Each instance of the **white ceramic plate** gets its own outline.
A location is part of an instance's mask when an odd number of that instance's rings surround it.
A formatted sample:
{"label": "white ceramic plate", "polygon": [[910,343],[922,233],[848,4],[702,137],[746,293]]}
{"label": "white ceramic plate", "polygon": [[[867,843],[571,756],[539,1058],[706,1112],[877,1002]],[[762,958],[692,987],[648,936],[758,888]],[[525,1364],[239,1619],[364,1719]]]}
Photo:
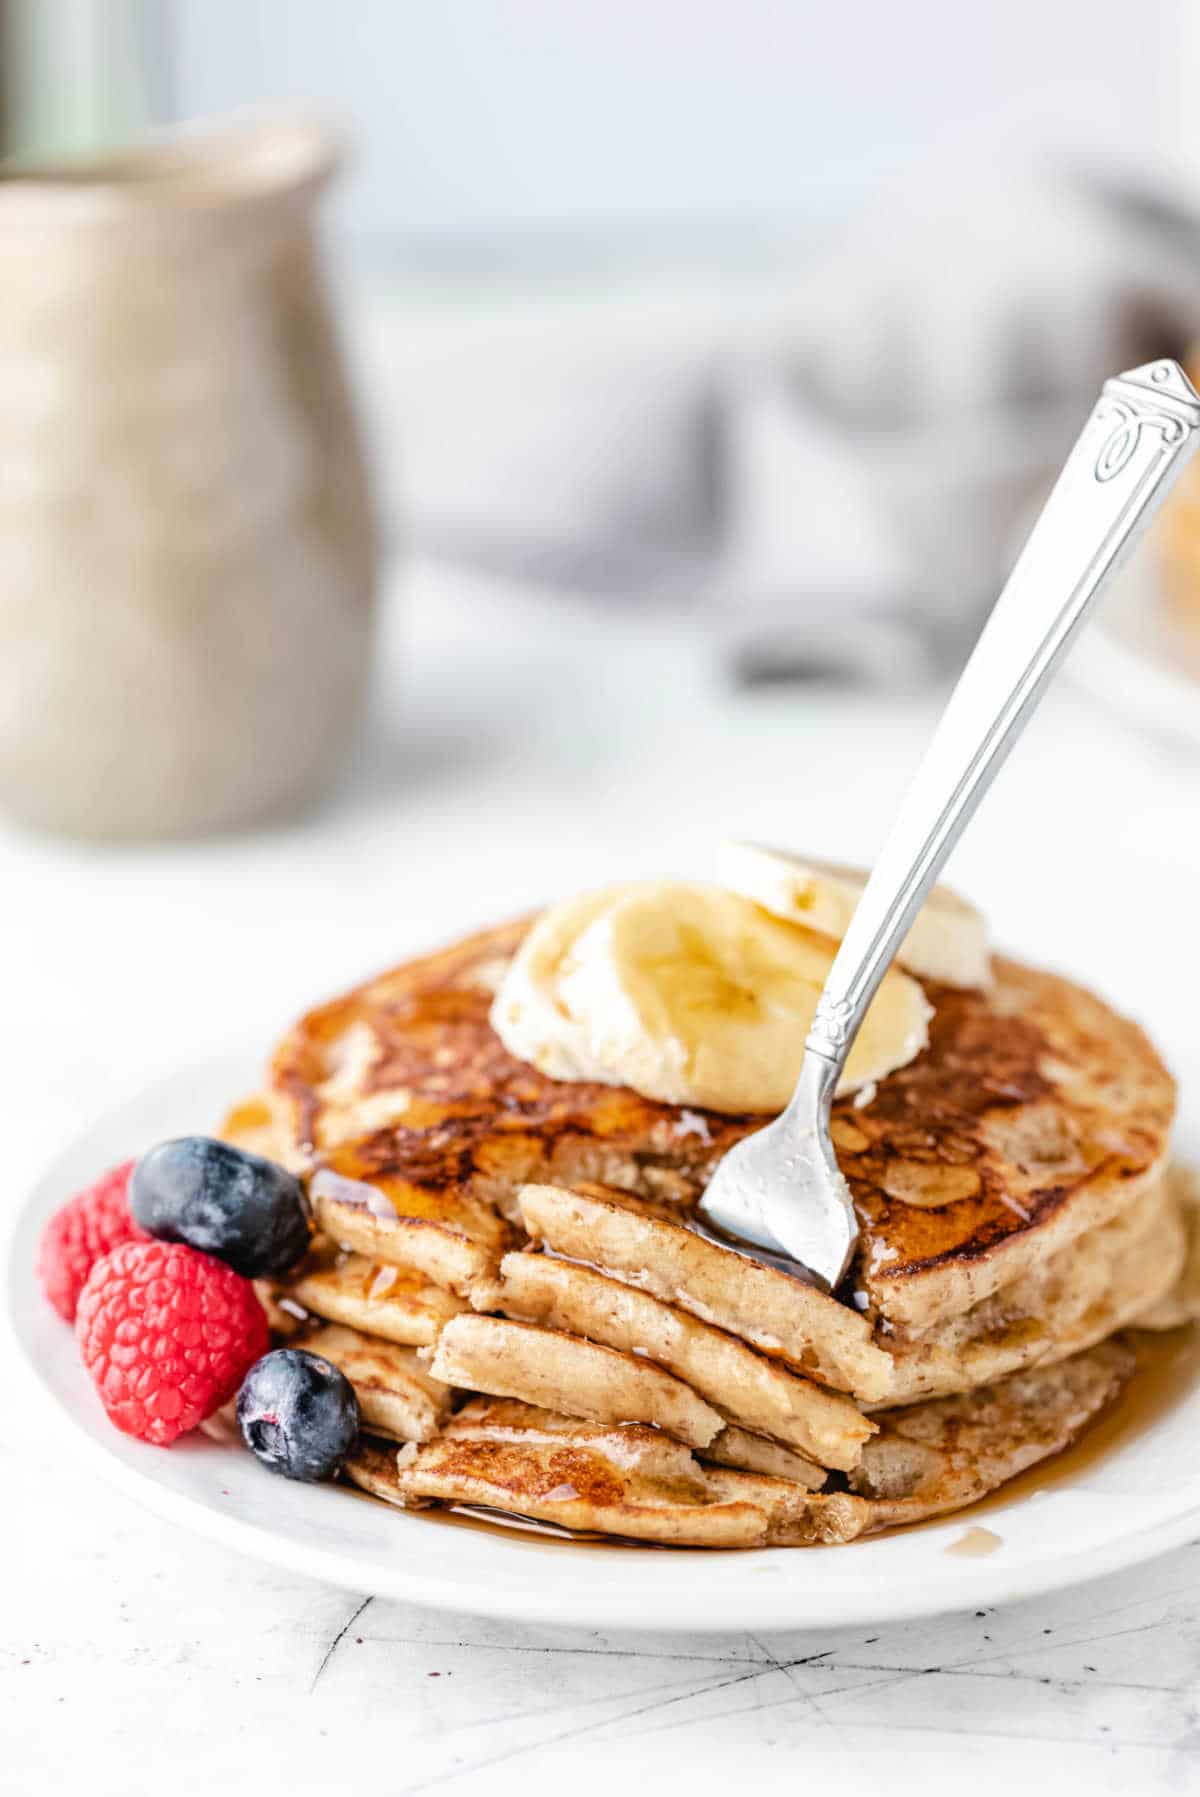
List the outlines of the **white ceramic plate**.
{"label": "white ceramic plate", "polygon": [[270,1474],[239,1446],[195,1435],[164,1451],[132,1441],[111,1428],[80,1365],[72,1335],[41,1296],[31,1272],[38,1231],[49,1211],[100,1170],[166,1136],[211,1128],[232,1095],[251,1088],[245,1067],[230,1063],[181,1074],[94,1124],[49,1171],[21,1208],[7,1245],[4,1307],[24,1362],[62,1418],[63,1430],[107,1480],[158,1514],[271,1563],[351,1589],[439,1607],[537,1622],[695,1632],[879,1622],[991,1604],[1058,1588],[1135,1563],[1200,1535],[1200,1388],[1195,1389],[1126,1448],[1087,1467],[1077,1480],[1003,1505],[992,1499],[980,1521],[1001,1540],[986,1559],[946,1553],[974,1521],[968,1512],[944,1523],[840,1548],[721,1553],[601,1546],[450,1526],[425,1513],[403,1514],[338,1487],[302,1486]]}

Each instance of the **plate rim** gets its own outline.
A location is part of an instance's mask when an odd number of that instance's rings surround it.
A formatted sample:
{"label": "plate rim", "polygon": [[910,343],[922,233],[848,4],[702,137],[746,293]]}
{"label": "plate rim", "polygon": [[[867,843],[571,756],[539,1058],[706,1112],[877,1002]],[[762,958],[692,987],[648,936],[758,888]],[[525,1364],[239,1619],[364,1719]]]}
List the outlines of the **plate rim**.
{"label": "plate rim", "polygon": [[[962,1559],[952,1586],[911,1575],[897,1586],[869,1580],[808,1590],[794,1582],[763,1578],[757,1569],[804,1564],[811,1555],[854,1554],[855,1544],[838,1548],[744,1550],[756,1577],[710,1590],[707,1609],[697,1604],[694,1586],[684,1603],[674,1590],[661,1593],[677,1604],[664,1615],[647,1586],[647,1567],[664,1560],[638,1546],[603,1549],[602,1571],[583,1592],[552,1577],[491,1586],[484,1578],[461,1584],[419,1571],[419,1556],[398,1554],[384,1566],[362,1567],[347,1550],[295,1539],[251,1518],[223,1513],[195,1493],[175,1490],[153,1474],[155,1450],[115,1435],[111,1449],[66,1402],[41,1364],[21,1316],[21,1298],[35,1292],[31,1259],[25,1257],[46,1214],[67,1195],[67,1169],[102,1129],[116,1126],[125,1112],[166,1103],[182,1089],[219,1076],[228,1091],[239,1090],[233,1068],[247,1065],[247,1057],[213,1057],[142,1084],[88,1120],[55,1154],[12,1208],[0,1244],[0,1327],[10,1338],[27,1387],[65,1416],[69,1448],[111,1486],[160,1518],[284,1571],[323,1581],[338,1588],[446,1611],[546,1626],[598,1627],[636,1633],[705,1635],[748,1629],[799,1631],[867,1623],[899,1622],[1038,1597],[1144,1563],[1200,1537],[1200,1491],[1192,1502],[1149,1526],[1132,1524],[1105,1540],[1036,1561],[1022,1560],[1008,1566]],[[670,1561],[686,1564],[712,1557],[712,1549],[670,1549]],[[510,1557],[529,1546],[516,1535],[511,1543],[498,1538],[490,1545]],[[969,1526],[969,1510],[942,1520],[945,1528]],[[638,1568],[629,1581],[611,1577],[625,1560]],[[115,1451],[117,1442],[137,1450],[138,1462],[128,1462]],[[419,1528],[420,1513],[405,1519]]]}

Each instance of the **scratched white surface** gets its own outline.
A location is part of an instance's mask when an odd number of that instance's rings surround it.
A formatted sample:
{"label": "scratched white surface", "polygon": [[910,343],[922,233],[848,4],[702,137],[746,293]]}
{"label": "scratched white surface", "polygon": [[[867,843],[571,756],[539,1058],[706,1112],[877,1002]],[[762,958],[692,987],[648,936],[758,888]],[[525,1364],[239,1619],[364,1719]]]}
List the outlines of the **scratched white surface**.
{"label": "scratched white surface", "polygon": [[[687,1789],[810,1788],[827,1774],[845,1791],[987,1792],[1020,1788],[1170,1793],[1200,1789],[1200,1548],[1047,1600],[920,1624],[755,1638],[654,1637],[509,1627],[356,1597],[231,1556],[149,1517],[76,1472],[49,1418],[7,1389],[0,1401],[0,1531],[8,1549],[0,1595],[0,1793],[279,1792],[594,1789],[656,1777]],[[391,958],[576,885],[649,872],[707,873],[711,839],[733,832],[867,857],[934,715],[930,698],[877,703],[794,690],[747,696],[730,690],[706,645],[660,625],[625,628],[420,569],[398,588],[381,659],[381,699],[370,740],[343,802],[320,818],[258,838],[118,854],[0,837],[5,1203],[79,1125],[137,1082],[261,1028],[264,1042],[304,1002]],[[1148,1022],[1178,1060],[1190,1046],[1195,978],[1187,978],[1200,893],[1199,768],[1106,719],[1066,688],[1053,694],[956,859],[955,878],[987,905],[1002,941],[1093,979]]]}

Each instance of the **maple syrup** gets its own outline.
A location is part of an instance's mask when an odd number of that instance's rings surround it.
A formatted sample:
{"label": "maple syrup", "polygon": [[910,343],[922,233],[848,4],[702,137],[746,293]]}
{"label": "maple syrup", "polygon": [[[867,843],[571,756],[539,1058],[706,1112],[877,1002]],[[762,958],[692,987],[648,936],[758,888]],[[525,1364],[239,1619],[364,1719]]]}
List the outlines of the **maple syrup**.
{"label": "maple syrup", "polygon": [[946,1554],[964,1557],[983,1557],[994,1553],[1002,1544],[1003,1538],[990,1529],[974,1526],[969,1528],[955,1541],[951,1543],[943,1550]]}

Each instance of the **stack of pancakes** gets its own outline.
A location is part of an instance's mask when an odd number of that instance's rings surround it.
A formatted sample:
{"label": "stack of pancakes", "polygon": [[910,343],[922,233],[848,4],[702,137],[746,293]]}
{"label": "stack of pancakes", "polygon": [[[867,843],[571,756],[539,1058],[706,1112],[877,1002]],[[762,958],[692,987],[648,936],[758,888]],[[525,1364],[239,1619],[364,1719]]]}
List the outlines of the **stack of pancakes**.
{"label": "stack of pancakes", "polygon": [[858,1211],[862,1239],[846,1286],[832,1297],[690,1231],[688,1215],[719,1157],[765,1120],[658,1104],[621,1087],[552,1080],[508,1053],[488,1022],[492,997],[529,924],[491,930],[384,975],[305,1016],[277,1048],[264,1092],[231,1113],[224,1134],[307,1175],[319,1235],[306,1265],[266,1293],[276,1331],[339,1364],[357,1388],[367,1433],[346,1471],[362,1487],[394,1503],[464,1505],[627,1538],[701,1546],[827,1544],[961,1507],[1071,1441],[1119,1391],[1134,1363],[1123,1329],[1185,1321],[1200,1283],[1191,1240],[1195,1191],[1167,1162],[1174,1084],[1140,1029],[1070,982],[1001,959],[988,992],[926,985],[934,1012],[927,1050],[877,1086],[836,1104],[831,1132]]}

